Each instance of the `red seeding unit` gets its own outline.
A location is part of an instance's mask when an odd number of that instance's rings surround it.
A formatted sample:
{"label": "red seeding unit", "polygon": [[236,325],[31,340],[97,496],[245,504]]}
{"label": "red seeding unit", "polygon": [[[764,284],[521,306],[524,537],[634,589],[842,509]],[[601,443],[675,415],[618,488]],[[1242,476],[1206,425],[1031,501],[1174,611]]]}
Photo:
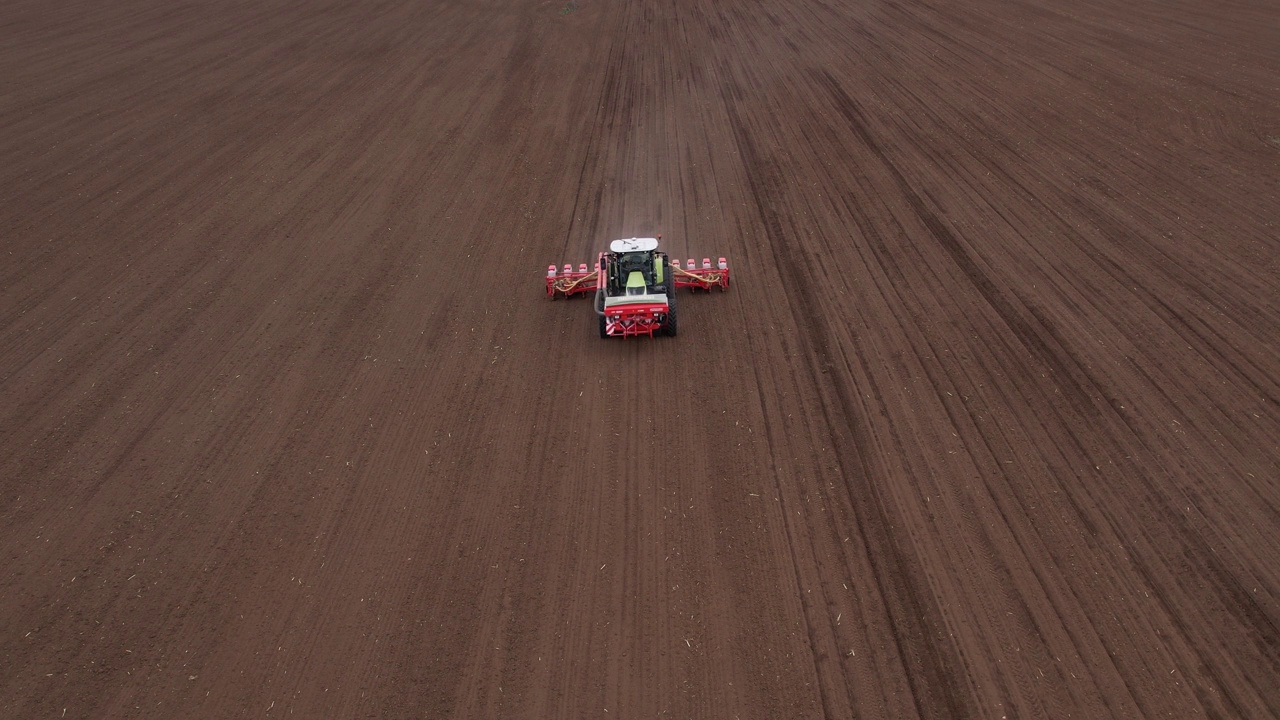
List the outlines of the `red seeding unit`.
{"label": "red seeding unit", "polygon": [[662,334],[674,337],[677,333],[676,289],[709,290],[717,287],[723,290],[729,288],[730,272],[726,259],[721,256],[713,267],[710,258],[703,258],[699,266],[692,258],[682,267],[679,260],[669,260],[666,254],[658,250],[659,238],[637,238],[613,240],[607,252],[602,252],[592,270],[584,263],[574,266],[566,263],[560,271],[555,264],[547,267],[546,294],[552,299],[588,293],[594,294],[600,336],[604,338]]}

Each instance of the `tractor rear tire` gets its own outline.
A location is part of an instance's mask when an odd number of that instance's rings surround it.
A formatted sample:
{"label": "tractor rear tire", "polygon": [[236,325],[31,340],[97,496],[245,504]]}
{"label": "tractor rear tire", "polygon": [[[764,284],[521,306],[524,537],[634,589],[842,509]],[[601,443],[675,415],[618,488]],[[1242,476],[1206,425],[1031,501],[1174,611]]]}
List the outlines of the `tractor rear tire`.
{"label": "tractor rear tire", "polygon": [[668,310],[663,328],[664,333],[669,337],[675,337],[677,334],[677,309],[674,294],[668,299]]}
{"label": "tractor rear tire", "polygon": [[609,337],[607,329],[607,321],[605,316],[602,315],[598,316],[599,332],[601,338],[605,339]]}

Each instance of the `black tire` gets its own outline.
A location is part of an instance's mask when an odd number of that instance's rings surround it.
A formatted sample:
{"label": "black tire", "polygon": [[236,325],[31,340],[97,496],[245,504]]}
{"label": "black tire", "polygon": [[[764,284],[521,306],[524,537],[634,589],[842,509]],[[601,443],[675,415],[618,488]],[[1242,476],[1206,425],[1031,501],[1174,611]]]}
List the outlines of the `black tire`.
{"label": "black tire", "polygon": [[599,314],[598,319],[599,329],[599,333],[601,338],[608,338],[609,336],[607,330],[607,322],[605,316]]}
{"label": "black tire", "polygon": [[672,293],[669,298],[668,312],[666,318],[663,328],[664,333],[669,337],[675,337],[677,334],[677,310],[674,293]]}

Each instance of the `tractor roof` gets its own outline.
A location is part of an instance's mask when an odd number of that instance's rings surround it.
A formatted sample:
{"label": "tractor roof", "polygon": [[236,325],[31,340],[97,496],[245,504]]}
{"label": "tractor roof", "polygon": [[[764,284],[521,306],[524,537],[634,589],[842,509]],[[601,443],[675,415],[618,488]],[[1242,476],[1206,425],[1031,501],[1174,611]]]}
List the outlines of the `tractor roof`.
{"label": "tractor roof", "polygon": [[632,238],[628,239],[621,239],[615,240],[610,243],[610,251],[614,253],[643,252],[656,250],[658,246],[658,240],[655,238]]}

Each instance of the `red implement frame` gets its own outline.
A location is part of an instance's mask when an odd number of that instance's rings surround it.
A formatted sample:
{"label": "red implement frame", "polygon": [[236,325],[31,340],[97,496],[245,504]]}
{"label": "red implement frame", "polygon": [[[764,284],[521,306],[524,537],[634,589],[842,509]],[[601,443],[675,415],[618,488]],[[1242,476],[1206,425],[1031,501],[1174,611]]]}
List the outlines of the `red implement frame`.
{"label": "red implement frame", "polygon": [[566,263],[561,271],[557,271],[555,264],[548,266],[546,282],[546,289],[548,297],[554,300],[558,296],[569,297],[582,293],[594,293],[599,286],[600,275],[599,270],[599,261],[595,270],[588,270],[586,263],[578,264],[578,270],[574,272],[572,264]]}
{"label": "red implement frame", "polygon": [[722,257],[718,259],[716,267],[712,267],[709,258],[703,258],[701,268],[697,266],[692,258],[688,259],[686,266],[682,268],[679,260],[671,260],[676,282],[676,288],[691,288],[695,290],[700,289],[710,292],[713,287],[718,287],[723,291],[729,287],[730,277],[730,272],[726,259]]}
{"label": "red implement frame", "polygon": [[668,307],[662,304],[627,304],[604,309],[607,334],[612,337],[652,336],[662,329]]}

